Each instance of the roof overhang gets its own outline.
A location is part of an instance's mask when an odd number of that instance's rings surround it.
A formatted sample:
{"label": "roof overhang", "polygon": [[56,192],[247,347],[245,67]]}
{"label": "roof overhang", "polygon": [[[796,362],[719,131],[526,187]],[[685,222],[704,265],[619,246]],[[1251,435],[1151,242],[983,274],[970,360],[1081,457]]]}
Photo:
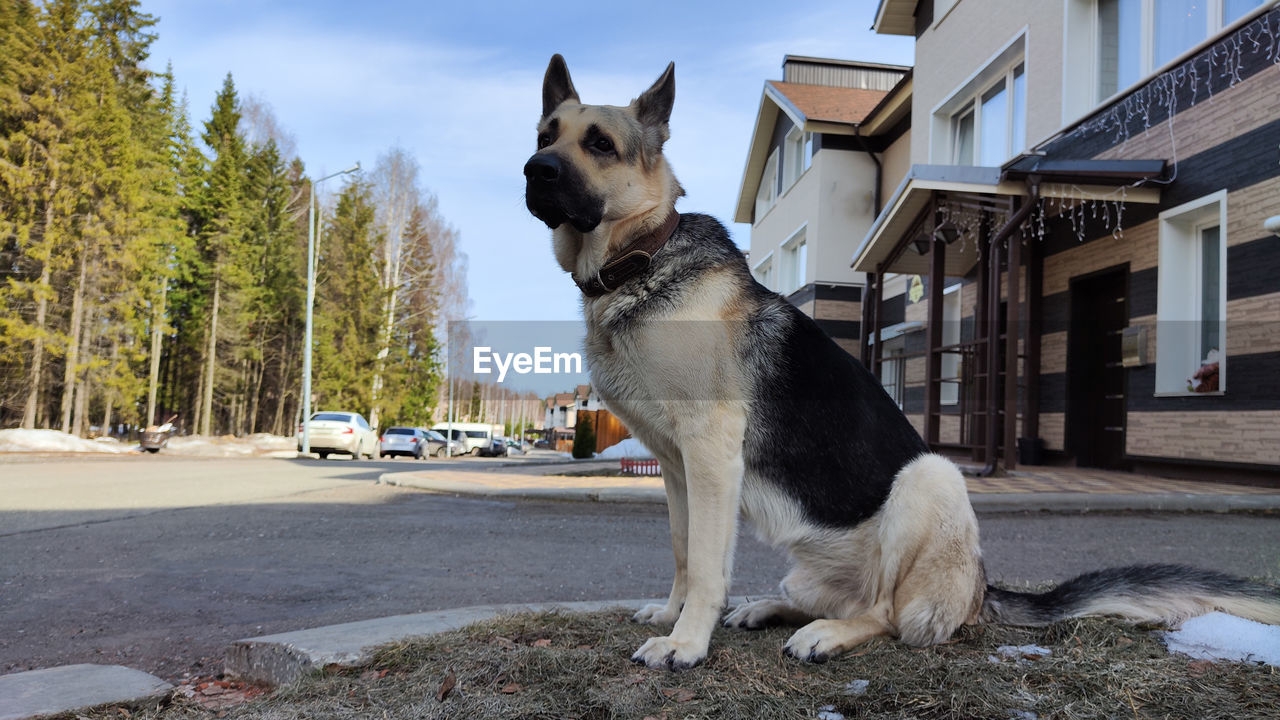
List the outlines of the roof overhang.
{"label": "roof overhang", "polygon": [[[904,236],[915,228],[921,215],[938,192],[984,196],[995,199],[1027,196],[1026,176],[1033,173],[1041,176],[1040,197],[1076,200],[1117,200],[1117,187],[1124,186],[1123,201],[1150,204],[1159,202],[1160,190],[1153,187],[1128,187],[1134,182],[1160,176],[1149,174],[1158,162],[1162,174],[1165,161],[1097,161],[1098,174],[1089,174],[1089,167],[1096,161],[1041,161],[1044,170],[1028,170],[1028,165],[1018,165],[1024,158],[1018,158],[1006,168],[927,165],[914,165],[903,180],[854,253],[852,267],[855,271],[924,274],[928,272],[929,257],[910,251],[898,252]],[[957,277],[967,274],[978,258],[976,243],[968,242],[948,247],[945,260],[945,275]]]}
{"label": "roof overhang", "polygon": [[770,145],[780,112],[787,115],[794,124],[804,132],[846,135],[856,135],[857,124],[826,121],[809,119],[785,94],[767,81],[762,93],[750,146],[740,185],[740,191],[734,214],[734,222],[751,223],[756,194],[768,156]]}
{"label": "roof overhang", "polygon": [[890,91],[867,115],[856,128],[858,134],[869,137],[888,133],[904,119],[909,119],[912,107],[914,69],[910,69]]}
{"label": "roof overhang", "polygon": [[917,0],[881,0],[876,12],[872,29],[879,34],[915,35],[915,15]]}

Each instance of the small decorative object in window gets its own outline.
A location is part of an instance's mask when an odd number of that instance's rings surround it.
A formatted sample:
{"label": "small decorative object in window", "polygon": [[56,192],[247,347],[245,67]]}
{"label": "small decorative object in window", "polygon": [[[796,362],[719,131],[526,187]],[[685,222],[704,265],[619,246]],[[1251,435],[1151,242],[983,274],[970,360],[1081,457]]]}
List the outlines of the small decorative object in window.
{"label": "small decorative object in window", "polygon": [[1220,358],[1218,350],[1212,349],[1207,355],[1201,366],[1188,381],[1188,391],[1199,393],[1219,392],[1219,380]]}

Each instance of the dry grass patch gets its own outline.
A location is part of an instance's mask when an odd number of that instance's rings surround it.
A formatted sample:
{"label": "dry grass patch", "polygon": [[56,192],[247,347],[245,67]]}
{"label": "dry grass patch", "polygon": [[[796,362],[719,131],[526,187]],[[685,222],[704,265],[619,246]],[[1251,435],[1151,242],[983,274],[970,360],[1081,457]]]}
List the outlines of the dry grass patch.
{"label": "dry grass patch", "polygon": [[[962,628],[949,644],[915,650],[894,642],[880,640],[824,665],[807,665],[783,656],[780,649],[791,630],[717,631],[707,664],[687,672],[652,671],[630,663],[629,656],[653,630],[628,622],[629,610],[584,614],[543,613],[508,616],[423,640],[386,647],[365,668],[333,669],[227,713],[226,717],[268,720],[302,718],[481,718],[602,720],[616,718],[813,719],[825,710],[849,718],[1245,718],[1280,717],[1280,672],[1270,666],[1204,663],[1169,655],[1151,630],[1102,619],[1070,621],[1039,630],[992,626]],[[1000,646],[1037,644],[1052,651],[1048,657],[992,660]],[[136,711],[134,718],[211,717],[208,713],[177,702],[160,711]],[[95,717],[122,717],[106,710]]]}

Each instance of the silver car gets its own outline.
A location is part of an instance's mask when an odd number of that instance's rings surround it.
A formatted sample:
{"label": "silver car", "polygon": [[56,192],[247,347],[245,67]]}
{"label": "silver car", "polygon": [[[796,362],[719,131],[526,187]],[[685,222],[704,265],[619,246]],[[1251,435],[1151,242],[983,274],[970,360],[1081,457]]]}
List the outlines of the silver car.
{"label": "silver car", "polygon": [[390,427],[380,436],[381,448],[381,455],[385,457],[406,456],[421,460],[430,453],[427,434],[419,428],[411,427]]}
{"label": "silver car", "polygon": [[[466,448],[465,443],[459,440],[447,441],[444,435],[437,431],[433,430],[425,430],[428,437],[428,445],[430,449],[430,453],[442,458],[451,455],[455,457],[466,454]],[[448,443],[450,449],[446,450],[446,442]]]}
{"label": "silver car", "polygon": [[[376,433],[360,413],[323,411],[313,414],[308,424],[310,435],[310,450],[324,460],[331,453],[351,454],[354,460],[364,456],[372,458],[379,454],[379,440]],[[302,451],[303,427],[300,425],[296,436],[298,451]]]}

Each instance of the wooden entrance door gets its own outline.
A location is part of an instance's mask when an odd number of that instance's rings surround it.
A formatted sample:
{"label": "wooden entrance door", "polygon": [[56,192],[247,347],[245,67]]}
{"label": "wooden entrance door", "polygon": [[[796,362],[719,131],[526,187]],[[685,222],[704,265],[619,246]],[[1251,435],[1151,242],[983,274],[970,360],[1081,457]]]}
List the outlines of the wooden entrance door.
{"label": "wooden entrance door", "polygon": [[1125,266],[1073,280],[1071,284],[1071,319],[1068,338],[1067,416],[1068,451],[1074,455],[1079,466],[1115,469],[1127,469],[1124,459],[1127,377],[1121,363],[1122,330],[1128,325],[1127,302],[1128,270]]}

